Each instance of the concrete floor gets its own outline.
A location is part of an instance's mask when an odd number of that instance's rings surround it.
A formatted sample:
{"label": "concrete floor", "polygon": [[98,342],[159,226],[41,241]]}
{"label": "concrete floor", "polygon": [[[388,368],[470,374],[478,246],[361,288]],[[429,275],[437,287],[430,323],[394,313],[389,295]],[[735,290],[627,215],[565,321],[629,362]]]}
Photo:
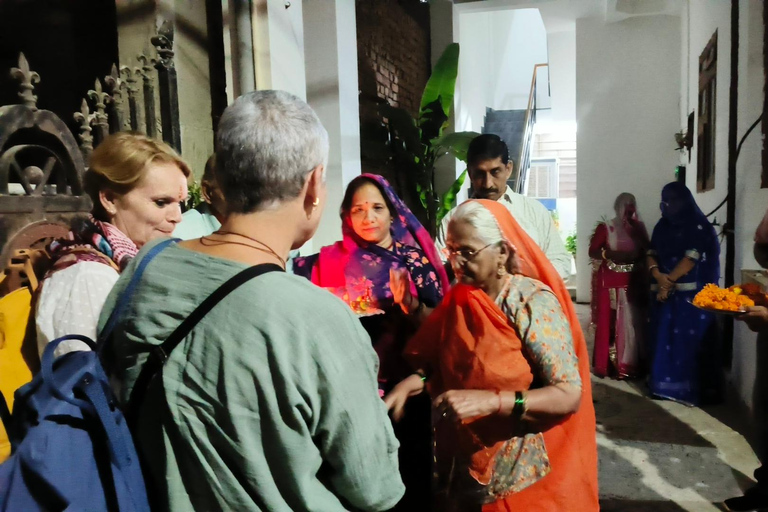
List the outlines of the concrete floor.
{"label": "concrete floor", "polygon": [[[734,415],[724,406],[706,411],[671,402],[652,400],[645,394],[643,381],[617,381],[593,377],[593,395],[597,418],[601,511],[606,512],[704,512],[725,510],[718,505],[724,499],[741,494],[741,490],[750,486],[752,472],[760,463],[744,437],[714,416],[729,418]],[[583,328],[589,315],[589,306],[576,305]]]}

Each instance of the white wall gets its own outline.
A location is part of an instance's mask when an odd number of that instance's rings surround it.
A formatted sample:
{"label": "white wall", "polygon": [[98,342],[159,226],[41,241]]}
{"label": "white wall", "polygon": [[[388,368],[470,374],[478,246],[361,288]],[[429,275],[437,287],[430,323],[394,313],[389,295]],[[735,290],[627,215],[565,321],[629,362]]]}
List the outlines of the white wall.
{"label": "white wall", "polygon": [[[209,68],[207,48],[199,42],[199,35],[207,36],[207,27],[206,12],[204,3],[189,4],[180,0],[173,0],[177,25],[174,45],[175,55],[174,59],[177,72],[181,149],[184,158],[197,175],[201,176],[206,162],[214,150]],[[179,28],[182,21],[187,28],[183,31]]]}
{"label": "white wall", "polygon": [[564,241],[570,235],[576,231],[577,227],[577,198],[558,198],[556,204],[557,204],[556,208],[559,218],[559,230],[561,237]]}
{"label": "white wall", "polygon": [[[687,78],[682,85],[681,127],[689,111],[698,110],[698,58],[714,31],[718,29],[718,61],[716,111],[716,169],[715,190],[700,194],[696,194],[696,144],[692,150],[692,156],[687,175],[687,185],[693,191],[702,210],[708,213],[727,196],[730,65],[730,6],[728,2],[689,0],[682,16],[683,76]],[[735,253],[735,282],[740,282],[742,269],[759,269],[752,255],[754,231],[768,205],[768,190],[760,188],[761,152],[762,144],[761,127],[758,126],[744,143],[737,164],[736,186]],[[740,0],[740,31],[737,141],[741,139],[751,124],[756,120],[763,108],[763,49],[762,2],[758,0]],[[745,328],[743,324],[736,322],[734,338],[732,364],[729,377],[733,386],[745,404],[755,410],[756,379],[760,378],[761,348],[756,342],[756,335]],[[726,206],[715,214],[720,225],[726,221]],[[721,264],[724,275],[725,246],[723,242]]]}
{"label": "white wall", "polygon": [[617,23],[607,24],[595,17],[578,19],[576,23],[576,89],[578,174],[577,179],[578,199],[577,214],[578,247],[577,256],[577,297],[579,301],[589,301],[588,242],[595,225],[603,216],[612,216],[613,199],[622,191],[632,192],[637,198],[640,212],[650,230],[659,217],[659,198],[662,185],[672,180],[678,159],[674,146],[673,134],[679,129],[680,49],[681,18],[672,16],[652,16],[628,19]]}
{"label": "white wall", "polygon": [[[575,30],[549,33],[547,37],[551,100],[551,110],[547,112],[541,112],[538,118],[538,124],[544,124],[553,125],[553,131],[568,126],[573,127],[576,120],[576,34]],[[536,129],[540,131],[545,128],[541,126]]]}
{"label": "white wall", "polygon": [[[697,146],[692,147],[690,164],[688,164],[686,184],[694,194],[701,209],[706,213],[714,209],[725,197],[727,190],[730,63],[730,2],[723,2],[715,0],[689,0],[683,11],[681,36],[683,52],[682,69],[684,78],[681,85],[681,118],[679,122],[681,128],[686,126],[688,113],[695,110],[694,137],[698,126],[698,74],[699,56],[716,30],[718,34],[718,47],[716,101],[716,114],[715,185],[714,190],[699,194],[696,190]],[[725,206],[715,215],[720,223],[725,222]]]}
{"label": "white wall", "polygon": [[306,99],[306,80],[304,62],[304,49],[303,6],[302,0],[291,0],[288,9],[284,0],[253,0],[252,13],[254,19],[252,25],[257,90],[270,89],[278,89],[287,91],[303,99]]}
{"label": "white wall", "polygon": [[308,2],[304,4],[304,31],[307,86],[307,101],[317,113],[329,134],[330,153],[326,172],[328,189],[327,204],[318,230],[312,240],[312,246],[316,252],[321,247],[341,239],[341,224],[338,213],[347,184],[361,172],[360,150],[357,55],[355,2],[338,1],[334,6],[321,2]]}
{"label": "white wall", "polygon": [[489,12],[459,12],[458,33],[461,51],[458,77],[461,99],[458,105],[457,130],[468,130],[481,131],[486,106],[496,109],[523,109],[527,107],[534,64],[547,62],[547,43],[546,32],[538,9],[521,9]]}

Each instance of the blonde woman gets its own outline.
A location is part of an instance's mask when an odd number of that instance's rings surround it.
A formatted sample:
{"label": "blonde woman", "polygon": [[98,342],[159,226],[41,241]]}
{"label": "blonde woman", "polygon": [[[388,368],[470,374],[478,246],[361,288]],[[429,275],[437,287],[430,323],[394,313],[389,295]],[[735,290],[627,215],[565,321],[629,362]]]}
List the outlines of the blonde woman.
{"label": "blonde woman", "polygon": [[[107,137],[93,152],[89,168],[84,177],[85,187],[93,202],[91,216],[74,226],[68,238],[54,241],[48,248],[54,262],[42,284],[35,315],[38,346],[41,355],[48,342],[66,334],[82,334],[95,340],[98,320],[103,304],[121,272],[144,244],[158,237],[170,236],[181,217],[180,202],[186,198],[189,167],[167,144],[140,134],[121,132]],[[63,343],[57,350],[57,355],[84,346],[75,340]]]}

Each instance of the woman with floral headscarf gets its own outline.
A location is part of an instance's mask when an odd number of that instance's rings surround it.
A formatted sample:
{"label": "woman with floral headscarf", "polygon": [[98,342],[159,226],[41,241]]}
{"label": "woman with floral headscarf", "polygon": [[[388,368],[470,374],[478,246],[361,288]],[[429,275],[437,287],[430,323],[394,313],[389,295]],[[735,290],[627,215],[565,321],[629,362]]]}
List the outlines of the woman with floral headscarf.
{"label": "woman with floral headscarf", "polygon": [[616,199],[614,205],[616,217],[597,226],[590,241],[589,254],[593,264],[592,297],[592,324],[590,328],[594,333],[593,372],[601,378],[609,375],[621,378],[638,376],[642,372],[640,360],[643,348],[646,298],[647,294],[643,258],[649,243],[645,226],[638,216],[635,197],[628,193],[622,193]]}
{"label": "woman with floral headscarf", "polygon": [[[426,388],[433,399],[434,411],[436,487],[440,511],[527,512],[594,512],[599,510],[595,426],[586,343],[566,287],[551,263],[503,205],[495,201],[477,200],[460,205],[448,226],[446,248],[458,281],[406,346],[406,358],[426,376]],[[396,419],[401,417],[405,400],[424,391],[425,383],[413,375],[402,382],[384,399]]]}
{"label": "woman with floral headscarf", "polygon": [[[343,239],[312,256],[297,258],[294,262],[294,273],[306,277],[318,286],[326,288],[344,300],[358,313],[380,359],[379,382],[382,396],[412,371],[402,356],[404,344],[421,321],[441,300],[449,285],[447,275],[430,236],[384,178],[370,174],[364,174],[351,181],[346,190],[341,209]],[[419,400],[410,405],[407,420],[396,425],[395,432],[400,442],[400,467],[407,493],[396,510],[424,510],[429,507],[431,470],[431,437],[428,400]]]}
{"label": "woman with floral headscarf", "polygon": [[647,260],[649,270],[652,277],[649,334],[651,357],[649,384],[652,395],[697,406],[703,401],[718,401],[720,393],[717,368],[718,336],[714,315],[698,309],[690,303],[694,297],[706,284],[719,282],[719,242],[714,228],[697,205],[690,190],[683,183],[673,182],[663,187],[660,206],[662,217],[654,228]]}

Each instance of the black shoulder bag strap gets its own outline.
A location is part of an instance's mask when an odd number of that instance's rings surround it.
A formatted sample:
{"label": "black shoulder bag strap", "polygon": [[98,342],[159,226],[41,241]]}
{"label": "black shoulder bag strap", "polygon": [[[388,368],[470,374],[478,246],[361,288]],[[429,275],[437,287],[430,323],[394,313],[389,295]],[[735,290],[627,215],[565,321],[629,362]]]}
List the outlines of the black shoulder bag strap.
{"label": "black shoulder bag strap", "polygon": [[173,350],[192,330],[202,318],[206,315],[222,300],[230,293],[249,280],[269,272],[277,271],[284,272],[283,268],[275,264],[260,264],[243,270],[224,283],[202,302],[172,333],[162,344],[152,347],[150,353],[135,382],[125,410],[129,425],[134,425],[141,404],[152,380],[161,370]]}

